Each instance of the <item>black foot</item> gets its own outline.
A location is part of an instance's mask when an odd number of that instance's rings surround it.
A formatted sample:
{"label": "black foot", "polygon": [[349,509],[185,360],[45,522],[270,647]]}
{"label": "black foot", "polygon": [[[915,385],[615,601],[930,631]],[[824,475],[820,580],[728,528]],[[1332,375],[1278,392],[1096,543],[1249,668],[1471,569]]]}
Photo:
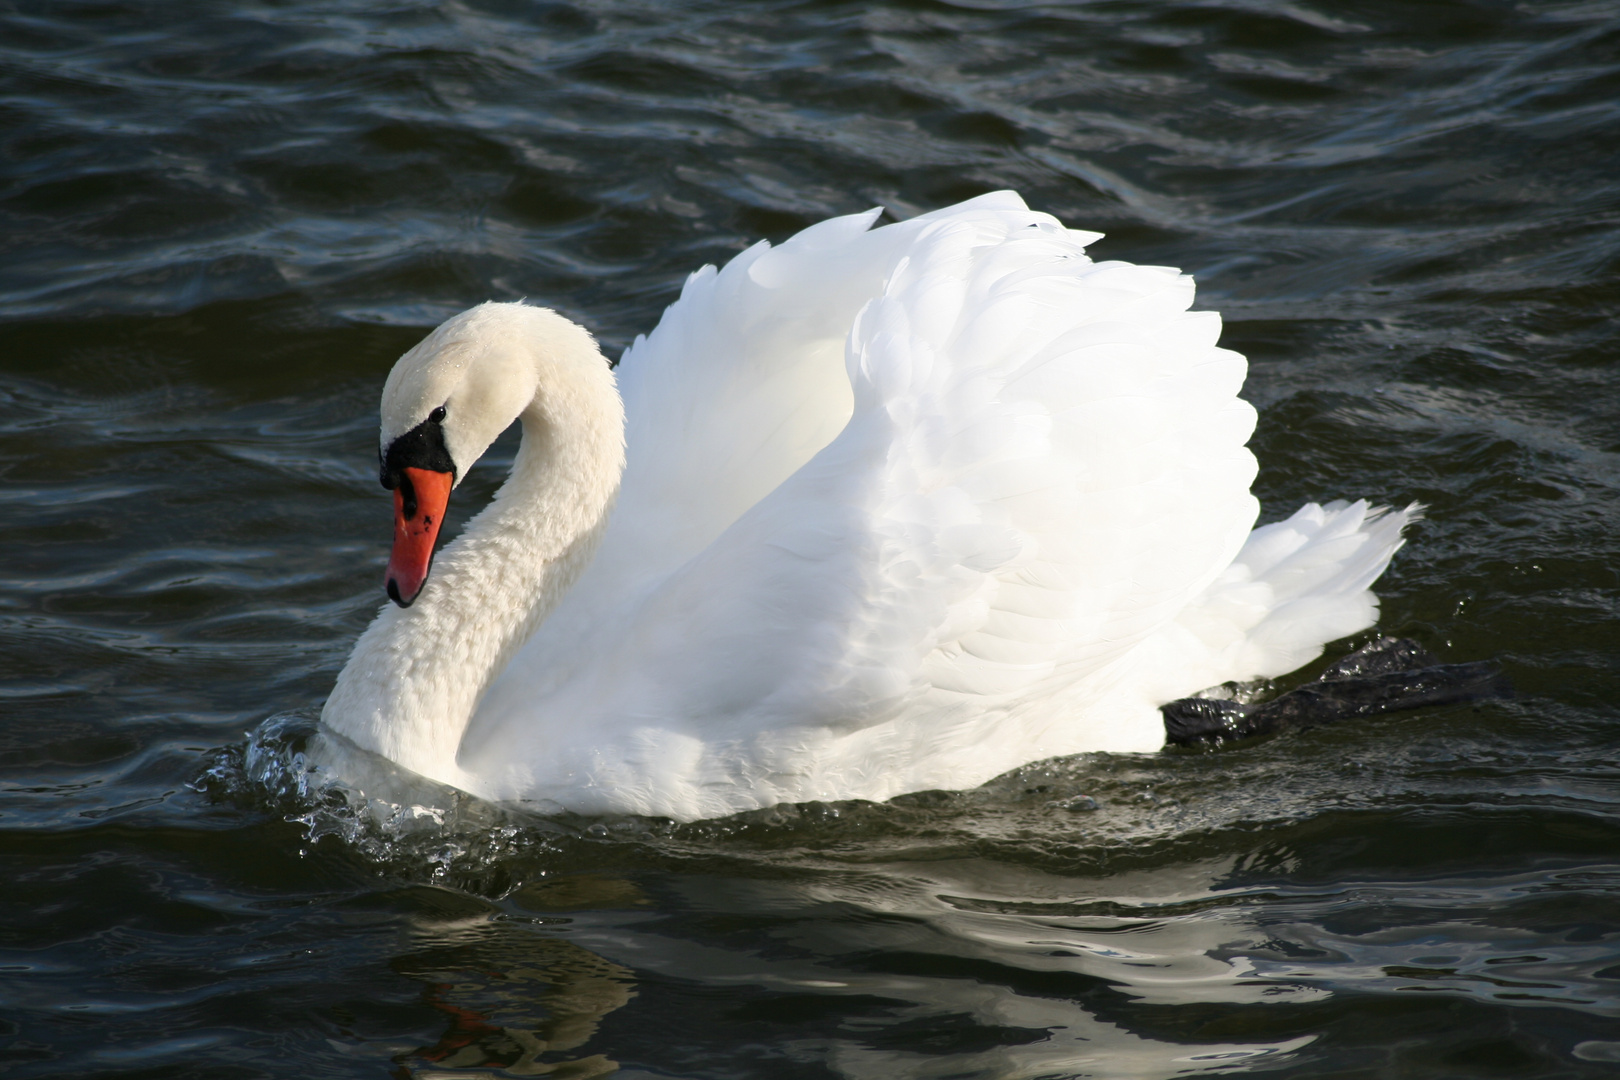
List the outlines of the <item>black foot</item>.
{"label": "black foot", "polygon": [[1422,707],[1431,707],[1511,696],[1511,686],[1494,663],[1440,664],[1436,657],[1412,640],[1383,637],[1334,663],[1315,680],[1267,702],[1250,705],[1220,699],[1184,698],[1162,706],[1167,742],[1179,745],[1225,742],[1284,730]]}

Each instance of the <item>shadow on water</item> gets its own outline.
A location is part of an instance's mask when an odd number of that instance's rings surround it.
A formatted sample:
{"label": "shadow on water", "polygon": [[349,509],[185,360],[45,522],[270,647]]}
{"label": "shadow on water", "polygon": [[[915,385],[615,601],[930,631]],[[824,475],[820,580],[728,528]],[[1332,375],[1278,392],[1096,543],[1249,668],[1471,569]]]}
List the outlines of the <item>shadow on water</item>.
{"label": "shadow on water", "polygon": [[[0,12],[0,854],[0,1070],[13,1077],[522,1076],[1069,1078],[1265,1072],[1304,1077],[1608,1077],[1620,1062],[1620,727],[1615,706],[1620,645],[1620,412],[1615,402],[1620,16],[1606,3],[1357,3],[685,2],[105,3],[13,3]],[[971,792],[925,792],[883,804],[795,805],[708,823],[582,819],[477,803],[395,777],[335,788],[308,770],[307,724],[377,604],[389,521],[374,475],[376,396],[389,364],[437,321],[480,300],[532,297],[586,323],[613,354],[653,324],[690,270],[829,216],[883,204],[895,218],[1005,186],[1075,226],[1106,232],[1097,256],[1187,268],[1249,362],[1265,520],[1337,495],[1430,507],[1383,581],[1380,632],[1413,640],[1447,664],[1499,657],[1519,696],[1281,734],[1221,750],[1037,762]],[[462,486],[461,516],[487,501],[515,447],[508,436]]]}

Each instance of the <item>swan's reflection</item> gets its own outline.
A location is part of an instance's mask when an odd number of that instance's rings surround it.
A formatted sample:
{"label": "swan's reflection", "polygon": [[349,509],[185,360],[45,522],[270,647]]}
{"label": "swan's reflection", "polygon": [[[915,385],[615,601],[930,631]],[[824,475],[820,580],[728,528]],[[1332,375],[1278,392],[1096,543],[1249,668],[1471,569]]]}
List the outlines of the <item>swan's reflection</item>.
{"label": "swan's reflection", "polygon": [[[680,1069],[697,1074],[779,1076],[782,1055],[854,1080],[906,1077],[1178,1076],[1278,1065],[1315,1038],[1283,1025],[1260,1024],[1287,1036],[1266,1038],[1230,1007],[1309,1000],[1327,993],[1305,982],[1258,974],[1249,957],[1265,952],[1268,934],[1224,886],[1238,858],[1185,862],[1129,873],[1048,873],[993,858],[877,863],[859,856],[825,862],[808,851],[753,863],[737,850],[702,847],[703,858],[717,858],[714,873],[649,872],[638,882],[597,874],[561,874],[536,866],[538,877],[502,900],[502,907],[454,928],[440,921],[423,931],[422,947],[395,966],[430,987],[424,999],[450,1020],[437,1042],[406,1057],[425,1070],[499,1069],[514,1075],[613,1068],[617,1060],[667,1066],[673,1050],[650,1031],[681,1032]],[[424,812],[447,829],[474,826],[478,802]],[[613,850],[546,845],[571,861]],[[418,811],[415,792],[388,807]]]}
{"label": "swan's reflection", "polygon": [[[438,922],[424,935],[426,947],[395,964],[400,972],[427,983],[424,1000],[449,1020],[438,1041],[405,1055],[404,1063],[419,1079],[447,1073],[476,1075],[492,1069],[513,1076],[546,1076],[579,1080],[616,1073],[620,1064],[603,1053],[574,1054],[593,1039],[603,1017],[627,1004],[636,995],[631,971],[563,938],[528,932],[481,915],[449,924]],[[616,879],[582,875],[521,890],[518,895],[529,909],[540,911],[600,910],[645,903],[633,884]]]}
{"label": "swan's reflection", "polygon": [[[1116,1077],[1168,1077],[1279,1064],[1313,1037],[1265,1041],[1217,1037],[1156,1038],[1127,1028],[1124,1018],[1136,1004],[1185,1005],[1278,1000],[1279,990],[1302,1001],[1322,992],[1255,979],[1241,949],[1263,935],[1231,907],[1158,918],[1130,917],[1098,909],[1209,897],[1211,884],[1231,868],[1227,859],[1090,883],[982,862],[869,867],[858,873],[793,880],[689,877],[678,881],[677,907],[702,913],[698,919],[591,914],[568,927],[568,938],[657,981],[688,986],[687,996],[731,1002],[718,1019],[710,1012],[701,1021],[718,1058],[731,1045],[768,1043],[797,1060],[813,1059],[850,1080],[962,1076],[1008,1078],[1082,1074]],[[681,1000],[664,997],[657,1008],[682,1007]]]}
{"label": "swan's reflection", "polygon": [[[1560,1007],[1613,1016],[1613,995],[1597,993],[1612,964],[1612,942],[1583,926],[1504,928],[1559,883],[1543,873],[1491,887],[1468,881],[1346,886],[1296,885],[1296,855],[1274,845],[1262,851],[1113,873],[1050,872],[989,859],[820,863],[803,852],[741,872],[733,860],[713,874],[649,872],[637,882],[602,874],[548,875],[460,924],[436,922],[400,969],[429,986],[424,998],[449,1019],[436,1042],[408,1056],[420,1077],[499,1068],[503,1075],[595,1076],[625,1061],[661,1073],[775,1078],[791,1060],[798,1074],[869,1080],[912,1078],[1170,1077],[1308,1065],[1316,1007],[1331,995],[1431,991],[1523,1007]],[[1591,885],[1592,869],[1568,873],[1571,888]]]}
{"label": "swan's reflection", "polygon": [[[1491,1009],[1553,1008],[1609,1021],[1616,1013],[1612,903],[1620,870],[1608,863],[1490,876],[1441,877],[1369,861],[1347,881],[1312,830],[1307,844],[1251,841],[1202,817],[1197,849],[1244,847],[1243,853],[1199,858],[1164,837],[1187,826],[1178,809],[1133,812],[1125,799],[1145,774],[1126,766],[1082,777],[1126,808],[1075,844],[1044,811],[1022,812],[1019,793],[1036,793],[1047,807],[1055,791],[1019,776],[949,815],[913,799],[824,829],[779,815],[672,832],[620,821],[571,835],[564,824],[526,829],[475,800],[437,802],[427,789],[401,803],[355,793],[344,806],[378,807],[398,857],[494,836],[507,847],[466,845],[466,861],[484,877],[531,882],[492,904],[459,894],[479,915],[420,927],[413,952],[395,966],[424,985],[423,997],[447,1022],[419,1049],[398,1055],[420,1075],[594,1075],[624,1061],[664,1074],[779,1078],[788,1059],[805,1075],[868,1078],[1166,1077],[1304,1065],[1342,1053],[1343,1024],[1330,1033],[1321,1018],[1352,1016],[1365,995],[1467,1002]],[[1601,1026],[1568,1052],[1583,1062],[1611,1052]],[[582,872],[606,859],[635,868],[624,877]],[[1189,802],[1210,792],[1184,783],[1172,793]]]}
{"label": "swan's reflection", "polygon": [[[602,1017],[629,1002],[634,995],[631,972],[568,942],[542,939],[534,955],[521,964],[508,964],[499,969],[465,970],[448,973],[455,981],[433,982],[424,1000],[446,1014],[450,1021],[440,1040],[411,1056],[445,1069],[492,1068],[517,1076],[547,1075],[583,1079],[617,1072],[619,1063],[600,1053],[571,1058],[568,1054],[584,1046],[596,1032]],[[482,1008],[467,1006],[476,1000]]]}

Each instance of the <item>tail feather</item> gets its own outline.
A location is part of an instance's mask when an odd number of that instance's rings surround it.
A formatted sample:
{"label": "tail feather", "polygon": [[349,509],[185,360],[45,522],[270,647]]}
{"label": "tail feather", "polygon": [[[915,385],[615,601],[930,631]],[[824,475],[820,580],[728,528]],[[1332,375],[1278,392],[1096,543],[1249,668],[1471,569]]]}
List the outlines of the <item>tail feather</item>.
{"label": "tail feather", "polygon": [[1397,512],[1362,501],[1307,504],[1287,520],[1255,529],[1228,570],[1176,620],[1211,653],[1213,682],[1273,677],[1289,672],[1319,656],[1326,643],[1367,628],[1377,620],[1378,601],[1368,588],[1386,569],[1392,556],[1403,545],[1402,530],[1421,515],[1422,507],[1415,503]]}

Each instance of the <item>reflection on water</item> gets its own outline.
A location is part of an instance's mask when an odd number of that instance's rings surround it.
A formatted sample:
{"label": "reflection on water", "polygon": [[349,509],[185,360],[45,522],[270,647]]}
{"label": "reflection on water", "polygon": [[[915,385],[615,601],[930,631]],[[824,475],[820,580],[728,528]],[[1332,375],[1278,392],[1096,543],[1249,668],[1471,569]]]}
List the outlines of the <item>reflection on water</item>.
{"label": "reflection on water", "polygon": [[[525,886],[477,917],[422,928],[395,969],[427,984],[424,998],[451,1018],[439,1042],[406,1055],[424,1077],[430,1064],[503,1068],[517,1075],[589,1075],[612,1064],[602,1055],[575,1056],[611,1013],[643,991],[710,1026],[716,1041],[775,1032],[779,1052],[827,1065],[844,1077],[1051,1076],[1165,1077],[1309,1063],[1310,1021],[1337,993],[1424,992],[1587,1008],[1609,1017],[1620,1015],[1620,996],[1600,988],[1616,961],[1614,937],[1570,934],[1558,945],[1544,927],[1515,927],[1513,912],[1558,887],[1528,876],[1518,883],[1428,882],[1405,889],[1312,890],[1232,884],[1253,874],[1230,858],[1092,878],[1046,874],[976,859],[864,866],[818,877],[687,875],[661,882],[657,899],[627,880],[585,873]],[[1598,1061],[1606,1044],[1594,1040],[1582,1051]],[[1297,1030],[1290,1037],[1254,1037],[1278,1028]],[[1271,1020],[1239,1020],[1260,1006]],[[702,1005],[727,1002],[717,1016]]]}
{"label": "reflection on water", "polygon": [[[216,791],[284,799],[312,836],[338,837],[386,865],[498,898],[483,902],[445,891],[449,913],[415,921],[393,970],[421,985],[421,999],[444,1017],[432,1040],[407,1051],[388,1043],[374,1049],[426,1077],[443,1068],[583,1076],[616,1068],[617,1053],[656,1038],[663,1054],[696,1066],[729,1052],[818,1063],[842,1077],[1173,1076],[1289,1067],[1318,1061],[1316,1016],[1366,1013],[1384,995],[1581,1010],[1600,1024],[1620,1015],[1614,928],[1604,909],[1620,881],[1620,865],[1597,863],[1488,877],[1452,870],[1459,837],[1447,824],[1415,825],[1410,851],[1427,869],[1392,873],[1390,851],[1365,853],[1386,869],[1370,881],[1320,879],[1324,859],[1346,861],[1305,833],[1224,854],[1166,859],[1177,847],[1230,845],[1259,801],[1289,815],[1285,784],[1306,749],[1283,746],[1268,765],[1257,757],[1079,758],[1017,771],[973,793],[924,793],[890,803],[784,807],[686,827],[647,819],[545,818],[476,801],[349,750],[340,763],[346,784],[369,767],[370,792],[328,782],[319,751],[338,751],[296,717],[266,724],[242,758],[221,758],[210,780]],[[1087,844],[1049,846],[1045,859],[1031,859],[1031,846],[1061,825],[1085,831]],[[1245,809],[1203,807],[1236,781],[1249,788]],[[1489,832],[1489,818],[1477,812],[1465,827]],[[623,876],[592,867],[639,866]],[[636,1017],[612,1019],[635,1000]]]}
{"label": "reflection on water", "polygon": [[[1137,1029],[1119,1007],[1124,1001],[1178,1003],[1260,1001],[1269,988],[1223,952],[1254,937],[1254,927],[1239,913],[1151,919],[1016,913],[1008,895],[1073,897],[1138,907],[1144,898],[1203,896],[1219,867],[1179,868],[1166,873],[1090,882],[1023,874],[1015,868],[979,862],[873,867],[844,887],[823,882],[793,890],[706,877],[681,883],[686,903],[742,921],[770,911],[775,927],[754,949],[737,953],[703,942],[660,943],[658,972],[692,973],[705,984],[757,986],[766,996],[752,1008],[756,1016],[834,1015],[847,1018],[821,1048],[840,1075],[859,1078],[969,1075],[1027,1077],[1076,1073],[1136,1077],[1184,1075],[1274,1060],[1311,1042],[1309,1035],[1270,1043],[1213,1035],[1169,1040]],[[648,950],[622,930],[593,933],[585,940],[609,956],[617,949]],[[965,901],[964,894],[988,892],[995,901]]]}
{"label": "reflection on water", "polygon": [[[604,1016],[628,1003],[634,993],[631,972],[568,941],[551,938],[482,935],[478,925],[447,936],[442,926],[422,942],[420,950],[403,955],[394,966],[398,973],[427,982],[423,1000],[448,1016],[447,1028],[434,1044],[411,1052],[406,1058],[446,1069],[495,1069],[517,1076],[551,1075],[573,1078],[595,1077],[617,1071],[619,1064],[602,1054],[570,1055],[591,1040]],[[414,1070],[418,1077],[433,1076],[433,1070],[425,1065]]]}
{"label": "reflection on water", "polygon": [[[787,1054],[825,1063],[846,1077],[1044,1076],[1076,1073],[1126,1077],[1166,1077],[1274,1063],[1313,1040],[1309,1035],[1272,1043],[1223,1038],[1170,1040],[1140,1034],[1110,1015],[1109,999],[1118,996],[1157,1003],[1248,1002],[1324,992],[1267,981],[1229,950],[1256,942],[1255,928],[1239,914],[1184,916],[1158,920],[970,913],[941,896],[892,890],[895,881],[909,881],[911,889],[968,888],[975,867],[930,867],[928,879],[894,868],[880,878],[891,895],[771,883],[742,888],[724,878],[686,878],[677,885],[681,903],[738,929],[768,913],[776,928],[742,948],[660,932],[656,919],[603,917],[602,910],[650,905],[633,883],[587,874],[523,888],[509,897],[505,914],[488,913],[418,929],[394,970],[424,983],[424,1000],[449,1018],[437,1042],[403,1055],[416,1077],[432,1077],[436,1068],[490,1068],[514,1075],[596,1076],[619,1067],[605,1055],[572,1056],[595,1035],[604,1017],[633,999],[637,979],[738,1000],[727,1021],[799,1032],[837,1020],[817,1037],[789,1038]],[[1141,902],[1120,890],[1197,887],[1184,871],[1114,883],[1110,904]],[[584,921],[513,918],[511,913],[586,910],[597,913]],[[1057,879],[1016,884],[1052,887]]]}

